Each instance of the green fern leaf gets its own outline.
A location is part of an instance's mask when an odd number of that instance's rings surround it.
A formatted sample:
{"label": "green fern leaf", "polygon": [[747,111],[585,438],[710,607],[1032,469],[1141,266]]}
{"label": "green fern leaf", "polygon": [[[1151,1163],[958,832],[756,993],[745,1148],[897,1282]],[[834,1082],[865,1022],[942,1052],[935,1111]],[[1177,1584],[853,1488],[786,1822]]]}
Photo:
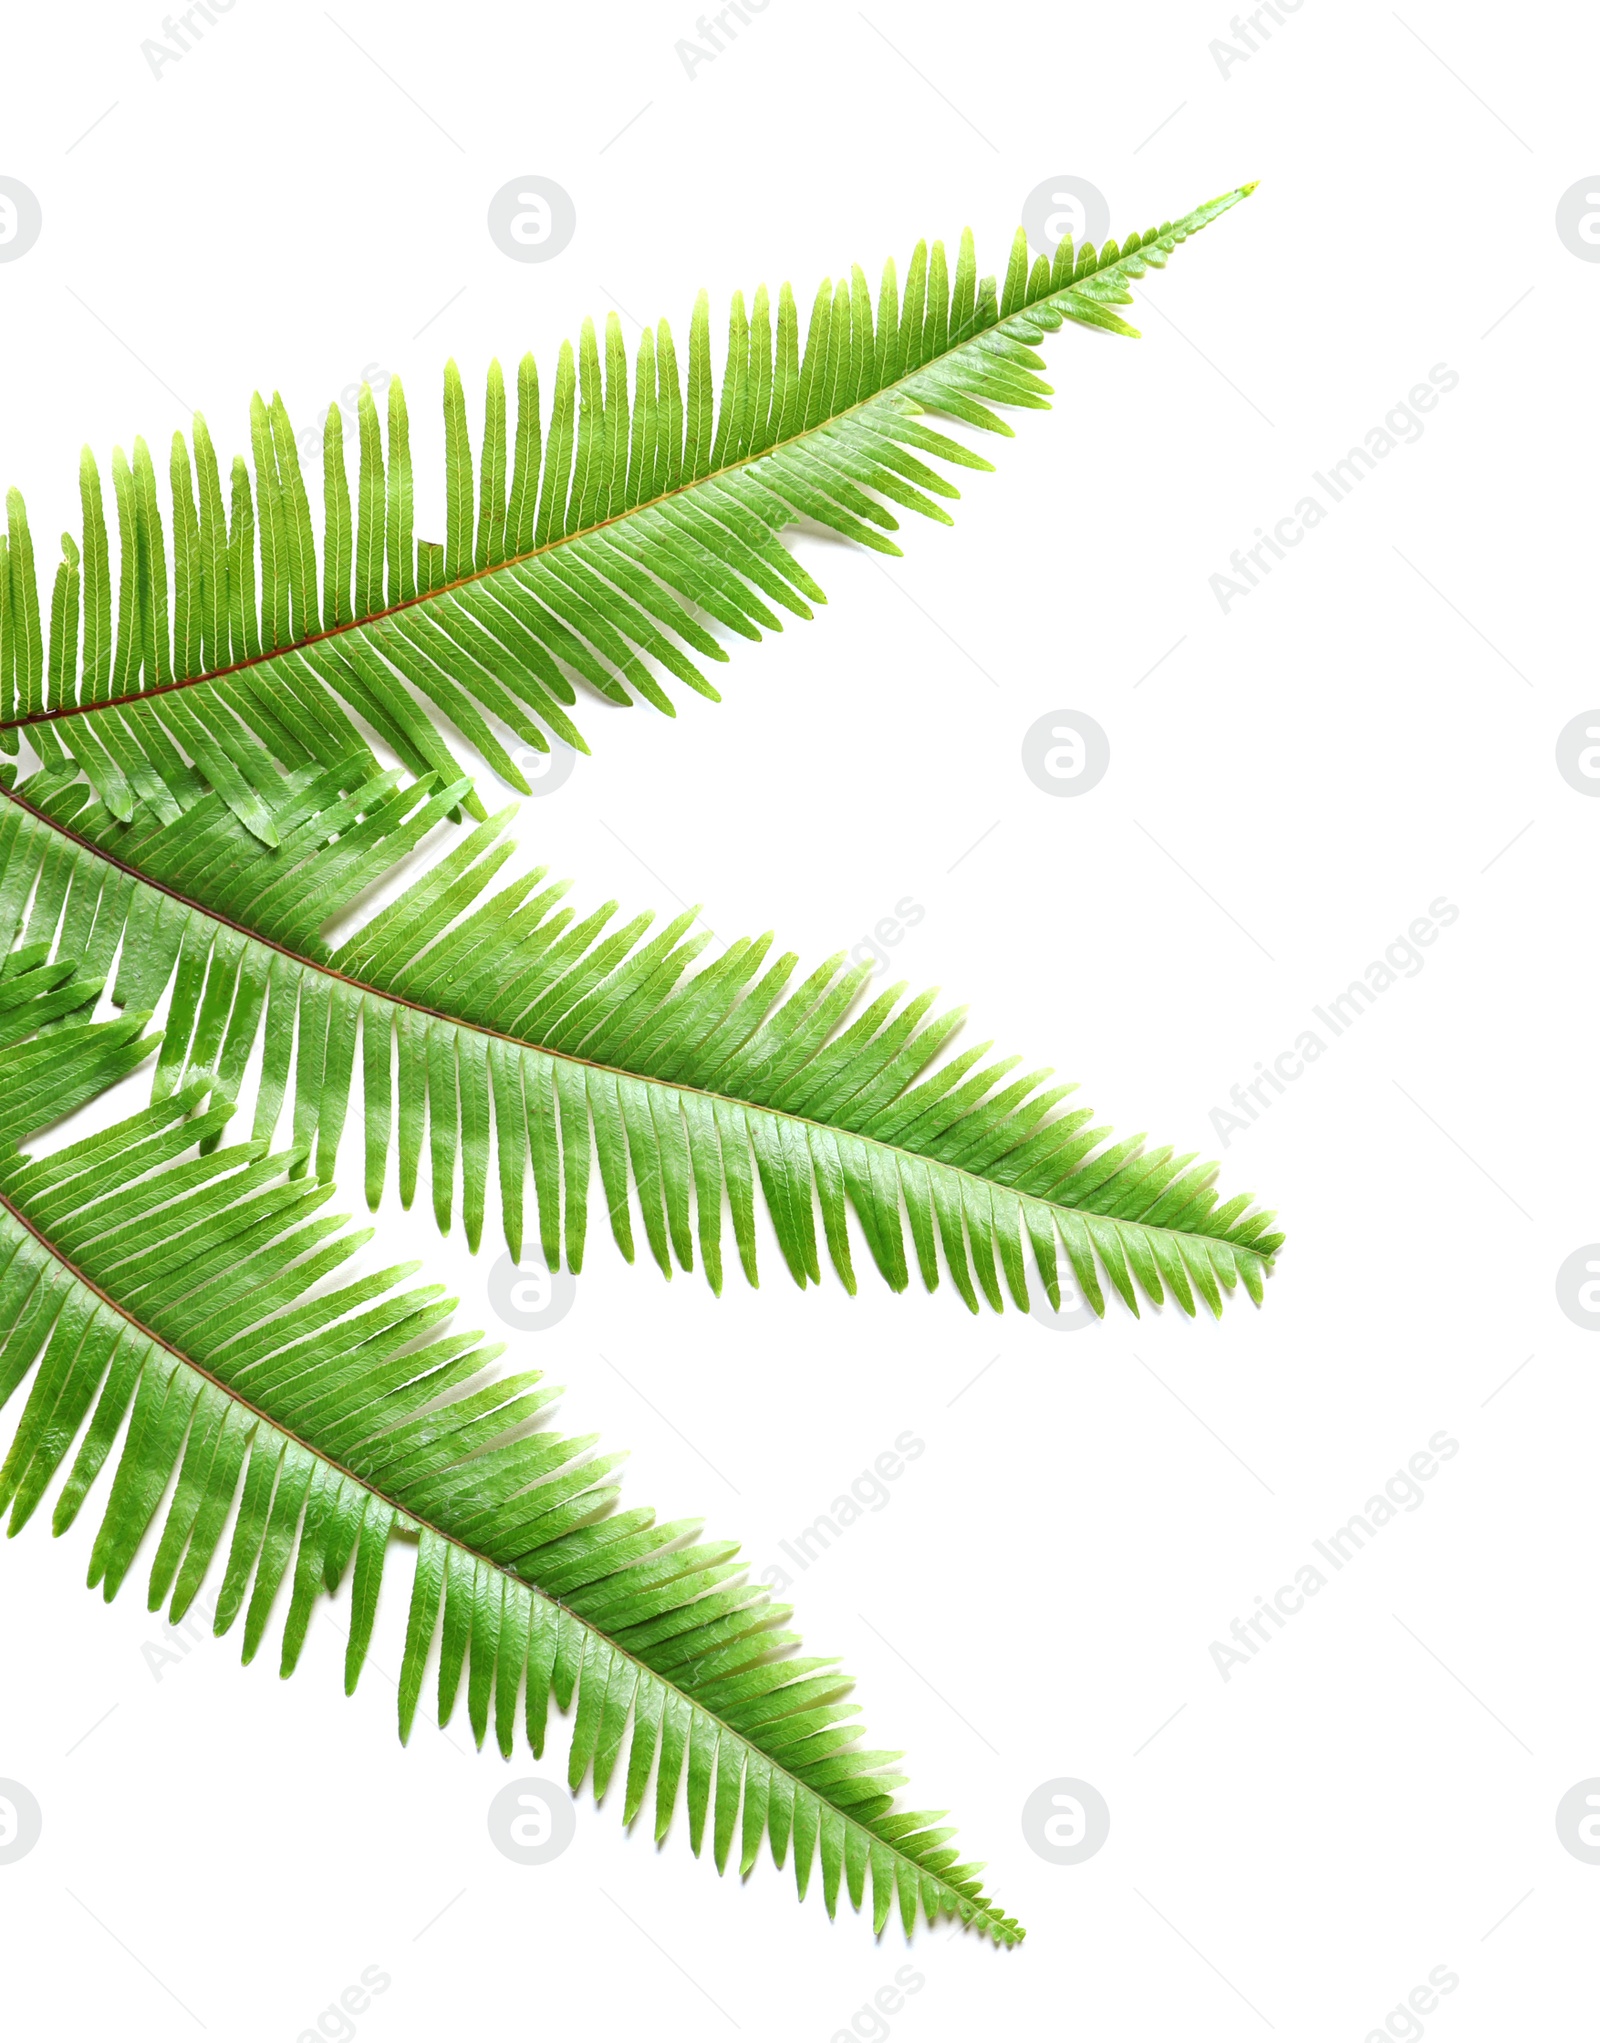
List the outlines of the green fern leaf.
{"label": "green fern leaf", "polygon": [[475,474],[464,388],[453,361],[445,376],[445,539],[416,539],[408,414],[399,380],[389,383],[386,448],[370,392],[362,395],[355,506],[336,442],[325,460],[320,560],[293,431],[281,398],[251,401],[251,462],[234,461],[228,514],[204,420],[171,450],[171,575],[150,450],[113,460],[122,578],[114,639],[100,480],[87,450],[83,462],[84,537],[57,575],[48,663],[31,539],[20,495],[8,497],[7,570],[0,574],[0,749],[14,752],[25,728],[47,764],[73,759],[112,814],[128,822],[140,797],[170,822],[210,787],[263,842],[274,842],[270,809],[259,797],[271,766],[309,767],[365,747],[359,717],[416,773],[454,773],[433,715],[516,790],[530,791],[507,745],[587,747],[572,716],[580,685],[619,705],[641,700],[672,715],[663,675],[716,699],[699,663],[728,658],[711,626],[752,641],[825,598],[780,537],[802,517],[882,553],[897,554],[893,505],[948,524],[941,501],[959,494],[939,466],[990,467],[974,450],[923,422],[929,413],[1009,436],[995,407],[1048,408],[1035,342],[1067,322],[1133,335],[1113,306],[1131,302],[1130,284],[1254,188],[1247,185],[1120,244],[1061,246],[1030,269],[1020,228],[1002,293],[978,275],[969,233],[950,279],[942,244],[917,245],[902,288],[889,264],[875,311],[863,272],[818,291],[804,339],[791,290],[733,302],[719,399],[714,398],[708,303],[702,293],[692,321],[686,383],[666,323],[640,339],[632,377],[616,316],[561,349],[547,416],[531,356],[519,365],[514,435],[500,365],[491,365]]}
{"label": "green fern leaf", "polygon": [[793,954],[773,957],[770,937],[740,941],[699,970],[692,912],[649,934],[649,915],[615,926],[615,902],[577,920],[542,869],[488,893],[508,852],[501,815],[463,833],[430,870],[335,951],[319,931],[465,797],[465,780],[411,785],[354,759],[319,774],[276,775],[255,790],[278,844],[267,850],[220,795],[204,795],[171,822],[140,801],[124,824],[65,767],[46,770],[0,800],[0,955],[81,957],[91,978],[118,968],[113,997],[131,1010],[152,1010],[170,979],[173,987],[155,1095],[203,1082],[232,1102],[258,1036],[265,1041],[253,1136],[269,1141],[287,1108],[296,1150],[331,1178],[360,1056],[368,1201],[376,1208],[393,1152],[402,1202],[412,1203],[426,1146],[436,1218],[448,1228],[458,1191],[469,1245],[478,1247],[494,1161],[506,1241],[520,1256],[530,1170],[539,1239],[550,1267],[582,1268],[592,1203],[591,1150],[616,1246],[634,1258],[634,1213],[662,1274],[699,1264],[721,1289],[726,1214],[746,1279],[756,1282],[756,1197],[763,1199],[795,1283],[819,1282],[824,1252],[848,1290],[856,1289],[849,1214],[891,1288],[949,1279],[969,1309],[1029,1306],[1029,1263],[1059,1307],[1062,1257],[1097,1314],[1110,1284],[1136,1313],[1143,1298],[1216,1313],[1239,1282],[1258,1304],[1281,1236],[1243,1194],[1219,1204],[1212,1167],[1134,1139],[1112,1143],[1087,1109],[1056,1110],[1071,1090],[978,1046],[940,1060],[961,1018],[894,987],[862,1005],[867,971],[835,956],[801,979]]}
{"label": "green fern leaf", "polygon": [[[897,1910],[906,1930],[948,1916],[1003,1944],[1021,1941],[1021,1926],[989,1901],[932,1813],[896,1810],[897,1754],[862,1749],[848,1682],[832,1659],[796,1657],[787,1611],[746,1580],[733,1542],[698,1540],[698,1524],[617,1508],[611,1458],[529,1423],[557,1396],[533,1370],[471,1389],[497,1350],[443,1329],[452,1305],[435,1286],[399,1289],[414,1266],[352,1277],[347,1261],[365,1238],[318,1214],[332,1188],[291,1176],[262,1141],[190,1155],[221,1134],[229,1108],[200,1109],[204,1087],[182,1087],[106,1131],[30,1161],[16,1145],[41,1123],[83,1101],[89,1073],[108,1084],[150,1051],[137,1020],[29,1031],[91,993],[64,966],[33,963],[0,984],[0,1404],[32,1379],[0,1471],[0,1508],[17,1534],[78,1447],[53,1509],[53,1530],[67,1530],[122,1435],[88,1571],[109,1602],[149,1537],[154,1543],[148,1605],[179,1620],[220,1565],[215,1631],[239,1626],[248,1663],[283,1604],[279,1672],[293,1674],[317,1598],[354,1572],[345,1690],[354,1690],[367,1654],[382,1571],[397,1533],[417,1544],[399,1700],[401,1738],[410,1735],[432,1639],[442,1631],[437,1714],[448,1722],[463,1683],[472,1735],[512,1755],[520,1704],[527,1744],[543,1752],[550,1696],[574,1715],[567,1780],[603,1798],[615,1780],[628,1825],[645,1809],[659,1842],[684,1801],[697,1854],[711,1813],[712,1858],[750,1870],[764,1841],[804,1895],[817,1865],[830,1916],[841,1886],[860,1910],[869,1876],[875,1932]],[[237,1498],[235,1529],[224,1561],[221,1535]]]}

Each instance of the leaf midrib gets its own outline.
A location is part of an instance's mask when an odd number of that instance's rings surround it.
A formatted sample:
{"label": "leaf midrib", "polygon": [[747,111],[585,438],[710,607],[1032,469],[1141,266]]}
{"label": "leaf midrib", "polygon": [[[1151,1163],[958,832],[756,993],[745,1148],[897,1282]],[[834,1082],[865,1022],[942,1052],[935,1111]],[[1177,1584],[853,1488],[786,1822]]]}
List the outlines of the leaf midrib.
{"label": "leaf midrib", "polygon": [[296,1446],[359,1487],[396,1513],[558,1608],[657,1683],[678,1696],[691,1709],[715,1721],[720,1734],[731,1735],[766,1766],[827,1807],[852,1828],[908,1866],[918,1881],[930,1879],[955,1903],[950,1912],[970,1911],[966,1921],[980,1916],[994,1927],[1001,1943],[1021,1940],[995,1904],[978,1904],[948,1884],[939,1872],[925,1867],[807,1783],[683,1687],[616,1642],[609,1633],[557,1595],[539,1586],[392,1496],[246,1396],[136,1316],[67,1256],[0,1187],[0,1207],[74,1280],[98,1298],[127,1325]]}
{"label": "leaf midrib", "polygon": [[[1048,293],[981,328],[962,322],[965,330],[942,351],[859,401],[753,454],[683,482],[653,498],[522,553],[494,563],[362,617],[347,620],[221,668],[86,703],[67,704],[0,721],[0,730],[19,729],[139,703],[161,695],[220,680],[369,626],[591,536],[783,451],[899,392],[902,385],[936,365],[985,332],[992,332],[1007,319],[1026,315],[1031,307],[1070,295],[1079,282],[1117,270],[1125,258],[1119,254],[1118,262],[1088,271],[1058,292]],[[973,313],[984,302],[981,285]],[[993,285],[993,277],[980,281]]]}
{"label": "leaf midrib", "polygon": [[689,1094],[751,1112],[779,1117],[796,1125],[872,1144],[883,1152],[954,1173],[966,1182],[990,1192],[997,1188],[1020,1200],[1032,1200],[1047,1208],[1105,1222],[1116,1228],[1133,1227],[1177,1241],[1222,1242],[1237,1254],[1254,1254],[1265,1263],[1267,1254],[1250,1243],[1235,1242],[1229,1235],[1212,1235],[1099,1212],[1008,1185],[1004,1181],[886,1139],[747,1098],[606,1063],[567,1050],[548,1047],[366,982],[289,947],[161,882],[35,806],[14,789],[0,788],[0,793],[30,815],[121,872],[216,923],[284,957],[301,968],[321,974],[361,994],[529,1052],[675,1094]]}

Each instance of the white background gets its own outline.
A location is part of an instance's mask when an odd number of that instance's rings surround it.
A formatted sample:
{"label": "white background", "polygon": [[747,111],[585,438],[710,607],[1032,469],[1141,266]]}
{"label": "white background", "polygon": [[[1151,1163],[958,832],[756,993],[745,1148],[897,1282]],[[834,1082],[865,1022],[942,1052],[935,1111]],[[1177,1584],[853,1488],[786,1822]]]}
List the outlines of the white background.
{"label": "white background", "polygon": [[[1561,1849],[1555,1803],[1600,1767],[1593,1610],[1598,1342],[1557,1309],[1555,1270],[1594,1236],[1593,803],[1557,777],[1556,733],[1600,698],[1592,651],[1595,267],[1556,238],[1557,199],[1600,166],[1591,108],[1600,29],[1589,10],[1309,3],[1222,77],[1222,9],[772,5],[690,81],[675,51],[689,8],[239,4],[156,80],[138,46],[162,32],[152,2],[16,12],[0,79],[0,168],[39,194],[45,233],[0,279],[0,479],[25,487],[38,535],[75,521],[76,447],[146,436],[157,451],[198,406],[226,450],[244,444],[248,392],[279,387],[300,422],[374,362],[408,379],[427,536],[443,521],[436,379],[454,353],[478,405],[488,356],[553,355],[586,312],[686,318],[694,290],[815,280],[972,223],[993,269],[1030,190],[1070,173],[1107,193],[1119,235],[1252,177],[1262,189],[1139,287],[1138,344],[1070,330],[1047,343],[1058,408],[1020,419],[945,531],[911,518],[902,562],[801,540],[832,601],[816,622],[733,656],[721,704],[586,715],[595,757],[515,823],[524,854],[631,908],[699,901],[718,936],[772,926],[807,959],[856,941],[907,895],[926,908],[894,966],[972,1007],[971,1031],[1069,1075],[1112,1127],[1222,1157],[1224,1189],[1258,1191],[1290,1233],[1265,1306],[1192,1325],[1170,1310],[1066,1335],[916,1293],[794,1291],[768,1242],[761,1292],[662,1279],[597,1241],[571,1315],[511,1351],[568,1386],[563,1424],[633,1450],[628,1494],[741,1537],[759,1565],[908,1427],[927,1451],[794,1590],[808,1643],[847,1657],[876,1742],[907,1749],[918,1805],[947,1806],[1029,1939],[1017,1952],[919,1931],[895,2043],[1059,2029],[1094,2038],[1369,2038],[1435,1966],[1460,1980],[1421,2025],[1442,2040],[1581,2033],[1600,1873]],[[138,1571],[109,1611],[81,1589],[94,1511],[59,1544],[38,1519],[3,1558],[0,1770],[40,1799],[43,1841],[0,1875],[7,2029],[17,2035],[298,2039],[369,1964],[393,1982],[354,2022],[362,2043],[463,2033],[817,2039],[883,2033],[864,2008],[909,1954],[762,1865],[744,1885],[581,1800],[574,1846],[548,1868],[513,1866],[490,1846],[484,1810],[508,1777],[563,1774],[564,1726],[542,1762],[473,1754],[463,1720],[395,1742],[401,1558],[360,1693],[342,1700],[337,1605],[291,1685],[207,1636],[166,1664]],[[1223,614],[1208,580],[1440,362],[1460,386],[1261,587]],[[1400,984],[1223,1152],[1210,1114],[1441,894],[1460,916]],[[1460,1451],[1320,1596],[1226,1683],[1208,1650],[1441,1428]],[[1054,709],[1086,711],[1110,733],[1111,772],[1090,795],[1052,800],[1021,773],[1021,733]],[[577,237],[547,266],[506,261],[484,231],[489,195],[532,172],[574,195]],[[1092,1781],[1111,1806],[1110,1842],[1084,1865],[1048,1865],[1022,1837],[1024,1798],[1057,1775]],[[487,1267],[389,1195],[377,1248],[414,1250],[488,1328]],[[340,1185],[359,1209],[360,1161],[347,1142]]]}

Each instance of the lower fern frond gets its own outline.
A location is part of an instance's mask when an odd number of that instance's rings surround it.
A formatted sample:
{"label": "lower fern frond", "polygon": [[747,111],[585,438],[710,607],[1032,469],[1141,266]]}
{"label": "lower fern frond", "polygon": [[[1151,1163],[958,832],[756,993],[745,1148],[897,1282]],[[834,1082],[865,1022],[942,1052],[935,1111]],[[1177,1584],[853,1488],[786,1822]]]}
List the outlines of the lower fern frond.
{"label": "lower fern frond", "polygon": [[[691,1848],[748,1873],[764,1843],[804,1896],[817,1868],[830,1915],[842,1890],[875,1921],[953,1918],[1004,1944],[1021,1940],[1020,1925],[990,1901],[933,1813],[896,1810],[896,1754],[861,1749],[849,1682],[831,1659],[798,1657],[787,1611],[746,1579],[733,1541],[700,1541],[696,1520],[659,1524],[649,1509],[619,1509],[610,1458],[530,1423],[557,1395],[534,1370],[480,1383],[498,1350],[444,1328],[452,1305],[435,1286],[399,1289],[408,1268],[351,1276],[345,1266],[363,1239],[318,1212],[332,1192],[256,1142],[195,1154],[220,1136],[230,1113],[187,1084],[105,1131],[30,1161],[14,1145],[40,1123],[84,1101],[87,1072],[108,1083],[156,1046],[131,1020],[53,1028],[0,1050],[0,1404],[32,1380],[0,1471],[0,1509],[18,1533],[66,1466],[51,1520],[57,1534],[72,1524],[109,1461],[109,1489],[88,1572],[110,1601],[147,1540],[154,1542],[148,1602],[178,1621],[220,1569],[215,1631],[240,1627],[244,1660],[255,1657],[283,1604],[279,1671],[293,1673],[318,1599],[352,1577],[347,1693],[367,1658],[384,1566],[398,1531],[418,1540],[398,1698],[402,1738],[410,1733],[433,1640],[439,1635],[438,1716],[448,1721],[464,1685],[472,1735],[511,1756],[519,1726],[535,1756],[545,1747],[549,1702],[573,1712],[568,1781],[601,1797],[618,1781],[625,1824],[643,1814],[659,1841],[686,1804]],[[67,979],[38,963],[0,982],[0,1035],[55,1020]]]}

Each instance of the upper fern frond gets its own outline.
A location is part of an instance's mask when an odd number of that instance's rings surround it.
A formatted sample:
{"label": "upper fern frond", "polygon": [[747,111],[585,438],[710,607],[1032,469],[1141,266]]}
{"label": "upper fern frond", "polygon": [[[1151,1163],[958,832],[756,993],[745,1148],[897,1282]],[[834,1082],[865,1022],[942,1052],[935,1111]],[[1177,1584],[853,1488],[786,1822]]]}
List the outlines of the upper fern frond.
{"label": "upper fern frond", "polygon": [[1215,1312],[1238,1282],[1258,1301],[1280,1237],[1244,1194],[1219,1204],[1213,1167],[1135,1139],[1113,1142],[1088,1109],[1056,1110],[1074,1089],[974,1047],[940,1061],[962,1017],[895,986],[863,1005],[868,973],[837,955],[803,977],[794,954],[772,955],[771,937],[739,941],[699,970],[691,913],[652,936],[647,914],[613,927],[616,903],[577,919],[541,869],[488,894],[506,854],[501,816],[464,834],[434,866],[334,952],[320,929],[460,799],[465,782],[406,787],[355,762],[280,779],[269,810],[280,848],[262,847],[215,794],[166,824],[143,805],[122,825],[67,771],[46,770],[0,800],[0,952],[29,964],[80,956],[96,978],[117,964],[116,999],[149,1010],[173,982],[156,1092],[204,1080],[231,1101],[258,1037],[264,1041],[254,1134],[268,1140],[291,1098],[294,1139],[331,1176],[360,1058],[368,1199],[376,1207],[396,1146],[401,1198],[409,1205],[426,1148],[438,1221],[449,1226],[458,1176],[467,1234],[476,1248],[495,1158],[507,1244],[520,1255],[530,1166],[545,1258],[582,1267],[595,1157],[614,1239],[633,1258],[635,1212],[662,1273],[699,1263],[720,1289],[725,1212],[748,1280],[756,1281],[755,1200],[763,1198],[794,1281],[819,1281],[822,1248],[852,1291],[851,1211],[881,1276],[899,1291],[916,1271],[931,1290],[945,1272],[969,1308],[1029,1305],[1030,1260],[1052,1305],[1061,1301],[1061,1252],[1081,1294],[1101,1313],[1104,1277],[1137,1313],[1139,1296]]}
{"label": "upper fern frond", "polygon": [[881,552],[896,553],[894,505],[945,522],[956,489],[936,463],[987,469],[971,448],[922,422],[927,412],[1009,434],[994,406],[1048,407],[1035,342],[1067,321],[1133,335],[1113,306],[1130,302],[1130,284],[1254,188],[1246,185],[1155,229],[1033,260],[1018,229],[1003,283],[979,277],[970,232],[951,267],[941,243],[917,244],[903,282],[888,264],[875,304],[863,271],[821,285],[804,325],[791,289],[734,298],[718,392],[705,294],[691,320],[685,369],[667,323],[642,333],[631,365],[617,316],[562,346],[547,394],[531,354],[518,365],[514,417],[500,365],[491,364],[475,461],[462,380],[451,362],[444,383],[445,509],[443,541],[417,540],[408,408],[398,378],[388,384],[386,436],[370,389],[362,389],[353,491],[336,408],[324,434],[321,541],[284,402],[252,399],[250,461],[236,456],[226,481],[203,419],[172,442],[166,519],[154,459],[142,440],[113,458],[116,576],[98,467],[83,453],[81,543],[65,534],[47,605],[41,598],[26,510],[13,489],[0,554],[0,747],[13,752],[25,728],[47,764],[73,759],[113,814],[128,820],[138,796],[171,821],[209,785],[269,844],[274,825],[259,792],[268,767],[324,763],[365,745],[359,717],[416,773],[454,771],[424,704],[514,788],[528,790],[507,743],[548,750],[551,737],[588,749],[572,716],[580,683],[619,705],[640,699],[671,715],[664,675],[715,699],[698,662],[728,657],[711,625],[752,640],[824,597],[779,536],[802,517]]}
{"label": "upper fern frond", "polygon": [[[81,1095],[86,1070],[112,1077],[150,1049],[133,1022],[60,1027],[0,1051],[0,1404],[33,1378],[0,1472],[0,1508],[18,1533],[77,1446],[52,1518],[65,1531],[121,1439],[88,1577],[111,1600],[170,1497],[153,1554],[148,1605],[181,1620],[212,1570],[233,1517],[213,1626],[220,1635],[243,1617],[243,1658],[252,1659],[286,1590],[279,1671],[293,1673],[317,1599],[353,1570],[345,1690],[353,1690],[368,1653],[385,1563],[396,1532],[416,1536],[417,1555],[399,1686],[400,1735],[408,1736],[437,1634],[439,1720],[451,1717],[464,1674],[471,1731],[511,1756],[520,1707],[531,1751],[543,1752],[550,1696],[574,1714],[567,1779],[603,1797],[615,1775],[630,1825],[650,1798],[658,1842],[682,1799],[697,1854],[709,1821],[715,1865],[749,1871],[765,1841],[780,1868],[790,1853],[802,1898],[817,1864],[830,1914],[842,1885],[859,1909],[870,1877],[874,1926],[949,1916],[1002,1943],[1020,1941],[1019,1924],[989,1901],[935,1814],[895,1809],[896,1753],[861,1749],[850,1683],[831,1659],[797,1658],[787,1611],[746,1579],[733,1541],[700,1541],[697,1520],[658,1524],[652,1510],[618,1508],[612,1457],[531,1424],[557,1395],[533,1370],[484,1384],[495,1350],[443,1327],[452,1305],[435,1287],[399,1289],[410,1267],[351,1276],[347,1261],[364,1238],[317,1214],[332,1188],[284,1176],[291,1159],[257,1142],[192,1156],[219,1137],[229,1113],[184,1088],[101,1133],[30,1161],[16,1142]],[[0,984],[0,1041],[9,1015],[50,1022],[63,973],[37,965]]]}

